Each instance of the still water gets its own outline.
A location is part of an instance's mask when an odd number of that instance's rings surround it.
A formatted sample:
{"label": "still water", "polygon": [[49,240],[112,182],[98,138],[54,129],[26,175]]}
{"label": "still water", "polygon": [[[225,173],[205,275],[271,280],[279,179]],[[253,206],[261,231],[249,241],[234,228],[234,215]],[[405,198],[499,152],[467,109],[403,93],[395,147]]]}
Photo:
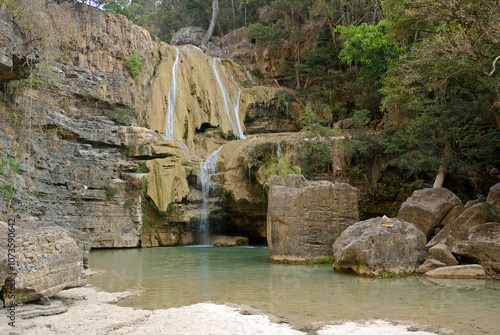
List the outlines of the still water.
{"label": "still water", "polygon": [[206,301],[245,304],[272,314],[283,316],[293,327],[300,328],[312,322],[323,321],[374,319],[388,319],[429,324],[454,330],[461,334],[500,334],[500,281],[456,279],[432,279],[414,276],[387,279],[365,278],[333,271],[331,265],[294,265],[270,263],[267,247],[239,247],[227,248],[205,247],[170,247],[162,248],[106,250],[91,251],[90,267],[102,269],[107,273],[90,278],[89,282],[110,292],[139,287],[147,290],[139,296],[122,301],[119,305],[152,309],[183,306]]}

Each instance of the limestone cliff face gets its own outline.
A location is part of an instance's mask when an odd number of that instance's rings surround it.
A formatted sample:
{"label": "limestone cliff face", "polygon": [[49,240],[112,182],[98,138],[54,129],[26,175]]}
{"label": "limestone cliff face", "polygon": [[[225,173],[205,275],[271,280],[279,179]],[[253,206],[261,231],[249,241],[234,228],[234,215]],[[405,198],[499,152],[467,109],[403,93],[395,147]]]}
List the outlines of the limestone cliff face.
{"label": "limestone cliff face", "polygon": [[[299,132],[297,121],[304,108],[287,88],[260,86],[242,64],[245,53],[255,52],[249,41],[238,42],[241,31],[226,37],[223,47],[239,61],[214,58],[191,45],[173,47],[158,40],[120,15],[114,15],[80,3],[33,1],[21,0],[27,14],[33,15],[37,29],[29,32],[19,30],[14,18],[5,9],[0,17],[7,24],[0,33],[9,44],[1,52],[0,80],[5,84],[0,93],[3,102],[0,141],[4,145],[0,155],[2,162],[18,162],[0,176],[2,191],[1,211],[9,215],[24,208],[36,226],[63,225],[78,242],[85,255],[91,247],[126,247],[185,244],[194,243],[202,204],[206,202],[208,212],[216,231],[247,236],[264,241],[266,236],[267,197],[263,189],[265,168],[249,173],[245,158],[263,146],[279,147],[278,143],[286,143],[296,157],[305,134]],[[208,200],[202,197],[200,163],[221,146],[217,173]],[[30,53],[32,40],[44,40],[37,52]],[[131,70],[130,59],[136,59],[136,74]]]}
{"label": "limestone cliff face", "polygon": [[[4,43],[0,49],[0,80],[5,84],[0,93],[3,102],[0,140],[4,145],[0,155],[3,162],[14,162],[13,168],[5,170],[0,179],[2,190],[1,211],[8,215],[22,209],[34,226],[59,225],[65,227],[79,243],[85,258],[90,247],[133,247],[141,245],[141,231],[151,245],[164,245],[194,243],[195,224],[201,217],[200,162],[227,142],[228,153],[248,147],[252,142],[228,140],[246,138],[249,133],[257,133],[266,128],[276,132],[286,129],[298,130],[288,112],[300,110],[300,104],[279,97],[285,90],[279,88],[259,86],[245,69],[233,61],[213,58],[191,45],[174,47],[161,42],[120,15],[113,15],[81,3],[33,1],[20,0],[23,16],[32,18],[32,30],[9,14],[7,6],[0,15],[3,24],[0,35]],[[250,204],[258,199],[246,185],[246,180],[238,158],[227,164],[223,161],[219,164],[218,191],[210,195],[209,212],[219,217],[219,225],[223,227],[222,188],[236,195],[232,212],[239,227],[250,226],[248,217],[260,217],[259,226],[248,229],[265,237],[265,211]],[[280,104],[285,122],[275,127],[265,114]],[[150,171],[145,174],[147,186],[130,178],[138,169],[140,163]],[[132,57],[138,61],[138,72],[132,76],[128,62]],[[34,48],[33,41],[44,41]],[[250,132],[245,126],[245,120],[250,126]],[[29,77],[28,81],[18,80]]]}
{"label": "limestone cliff face", "polygon": [[[36,226],[57,225],[65,227],[77,241],[86,258],[91,247],[139,247],[142,222],[140,195],[127,184],[124,174],[136,171],[139,163],[131,158],[151,154],[151,146],[160,136],[147,128],[122,126],[140,123],[145,103],[148,99],[150,83],[155,65],[159,56],[158,48],[159,42],[145,30],[136,26],[122,16],[113,15],[80,3],[46,3],[42,1],[20,1],[21,7],[16,18],[9,14],[9,6],[3,7],[0,17],[2,21],[1,39],[9,42],[0,47],[2,62],[0,69],[2,108],[0,141],[5,144],[0,152],[2,163],[8,162],[11,167],[0,175],[0,187],[4,190],[0,202],[0,210],[8,216],[18,213],[25,215]],[[126,67],[126,61],[135,51],[142,62],[140,75],[134,80]],[[30,76],[28,81],[18,80]]]}

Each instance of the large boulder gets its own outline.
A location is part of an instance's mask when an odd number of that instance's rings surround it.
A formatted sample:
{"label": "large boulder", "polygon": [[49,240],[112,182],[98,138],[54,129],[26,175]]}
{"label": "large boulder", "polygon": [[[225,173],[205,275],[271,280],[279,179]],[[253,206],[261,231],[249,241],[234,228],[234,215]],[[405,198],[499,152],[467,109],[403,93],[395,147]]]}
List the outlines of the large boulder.
{"label": "large boulder", "polygon": [[7,223],[0,223],[0,246],[2,257],[0,273],[2,290],[0,296],[6,307],[14,303],[18,304],[54,295],[66,288],[82,286],[86,283],[83,265],[82,252],[73,239],[60,227],[47,227],[36,229],[23,229],[15,226],[15,262],[5,263],[8,231]]}
{"label": "large boulder", "polygon": [[422,231],[411,223],[398,219],[390,219],[377,217],[357,223],[347,228],[333,244],[334,264],[334,269],[341,271],[353,271],[360,275],[371,276],[378,276],[385,272],[399,275],[413,273],[424,261],[427,255],[426,248],[426,238]]}
{"label": "large boulder", "polygon": [[198,46],[200,45],[203,38],[206,33],[205,29],[201,27],[191,26],[187,26],[189,27],[184,27],[175,32],[170,42],[171,45],[181,45],[190,44]]}
{"label": "large boulder", "polygon": [[456,259],[453,255],[450,249],[447,245],[443,243],[439,243],[428,250],[428,255],[429,259],[433,259],[441,262],[448,266],[451,266],[458,265],[458,261]]}
{"label": "large boulder", "polygon": [[453,193],[447,189],[443,188],[428,188],[415,191],[401,206],[397,216],[399,219],[413,223],[420,229],[421,229],[428,238],[432,236],[436,228],[450,222],[454,219],[462,212],[464,207],[462,201]]}
{"label": "large boulder", "polygon": [[467,241],[469,228],[482,224],[494,221],[497,210],[486,202],[482,202],[467,209],[453,221],[449,223],[437,234],[428,242],[427,247],[430,248],[439,243],[444,243],[450,246],[457,241]]}
{"label": "large boulder", "polygon": [[331,245],[344,229],[358,221],[358,190],[350,185],[342,183],[335,184],[325,181],[308,181],[301,175],[289,175],[285,178],[277,177],[271,184],[268,201],[267,228],[267,237],[271,261],[306,262],[318,258],[332,255]]}
{"label": "large boulder", "polygon": [[486,202],[495,207],[500,208],[500,183],[498,183],[496,184],[490,188],[490,191],[487,197]]}
{"label": "large boulder", "polygon": [[467,240],[453,243],[450,250],[455,254],[463,258],[470,260],[474,260],[482,264],[492,275],[500,276],[500,222],[491,222],[475,226],[468,229],[468,236]]}

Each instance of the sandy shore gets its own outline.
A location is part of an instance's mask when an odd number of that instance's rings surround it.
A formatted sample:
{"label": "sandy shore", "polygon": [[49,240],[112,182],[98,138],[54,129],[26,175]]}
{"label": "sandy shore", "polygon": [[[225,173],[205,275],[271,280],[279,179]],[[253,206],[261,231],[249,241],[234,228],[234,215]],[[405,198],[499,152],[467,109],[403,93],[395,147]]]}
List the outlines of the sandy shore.
{"label": "sandy shore", "polygon": [[87,284],[87,286],[63,291],[51,299],[52,303],[49,307],[38,304],[29,304],[16,307],[15,327],[9,326],[8,309],[1,309],[0,334],[69,334],[73,335],[86,334],[151,334],[186,335],[215,334],[219,335],[252,334],[287,334],[291,335],[308,334],[328,335],[339,334],[377,334],[392,335],[409,333],[418,335],[435,334],[434,330],[425,331],[418,327],[377,320],[362,323],[346,322],[341,324],[319,325],[311,325],[310,330],[296,330],[274,318],[258,314],[251,308],[230,306],[210,303],[203,303],[177,308],[154,310],[135,309],[130,307],[121,307],[113,304],[119,300],[140,293],[136,291],[130,291],[115,293],[104,292]]}

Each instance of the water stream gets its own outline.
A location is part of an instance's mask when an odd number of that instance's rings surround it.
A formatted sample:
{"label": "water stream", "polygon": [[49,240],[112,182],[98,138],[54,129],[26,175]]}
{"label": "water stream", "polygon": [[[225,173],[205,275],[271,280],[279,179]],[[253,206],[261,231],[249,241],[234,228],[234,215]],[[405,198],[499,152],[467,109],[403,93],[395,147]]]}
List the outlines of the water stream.
{"label": "water stream", "polygon": [[500,281],[452,279],[432,279],[414,276],[384,279],[368,278],[334,272],[330,265],[300,265],[272,264],[269,260],[268,249],[264,247],[219,248],[215,247],[171,247],[167,248],[101,250],[91,251],[90,267],[106,269],[106,274],[90,278],[91,283],[106,290],[117,291],[135,287],[144,287],[147,291],[136,297],[122,301],[120,305],[151,309],[175,307],[208,301],[245,304],[276,315],[284,316],[291,325],[297,328],[316,321],[328,321],[374,319],[383,319],[418,322],[454,330],[459,334],[500,334]]}
{"label": "water stream", "polygon": [[[238,114],[239,106],[239,101],[241,90],[240,88],[239,91],[237,86],[237,96],[233,104],[228,92],[223,83],[218,68],[217,63],[222,67],[223,67],[219,58],[213,58],[212,62],[212,66],[223,98],[224,104],[224,109],[225,113],[228,118],[230,123],[233,130],[233,134],[240,139],[246,139],[243,133],[239,118],[239,112]],[[234,111],[231,113],[231,109]],[[234,115],[234,120],[233,117],[233,113]]]}
{"label": "water stream", "polygon": [[167,112],[165,120],[165,134],[164,139],[166,140],[170,139],[171,140],[175,140],[174,131],[174,113],[177,94],[177,76],[179,60],[179,48],[175,47],[176,53],[176,57],[173,65],[172,72],[172,77],[170,87],[169,86]]}
{"label": "water stream", "polygon": [[219,152],[223,146],[222,146],[207,156],[205,160],[200,160],[200,183],[202,194],[202,207],[200,211],[200,218],[198,230],[198,244],[203,245],[209,245],[209,222],[208,199],[209,194],[211,189],[213,188],[212,177],[217,171],[217,156]]}

